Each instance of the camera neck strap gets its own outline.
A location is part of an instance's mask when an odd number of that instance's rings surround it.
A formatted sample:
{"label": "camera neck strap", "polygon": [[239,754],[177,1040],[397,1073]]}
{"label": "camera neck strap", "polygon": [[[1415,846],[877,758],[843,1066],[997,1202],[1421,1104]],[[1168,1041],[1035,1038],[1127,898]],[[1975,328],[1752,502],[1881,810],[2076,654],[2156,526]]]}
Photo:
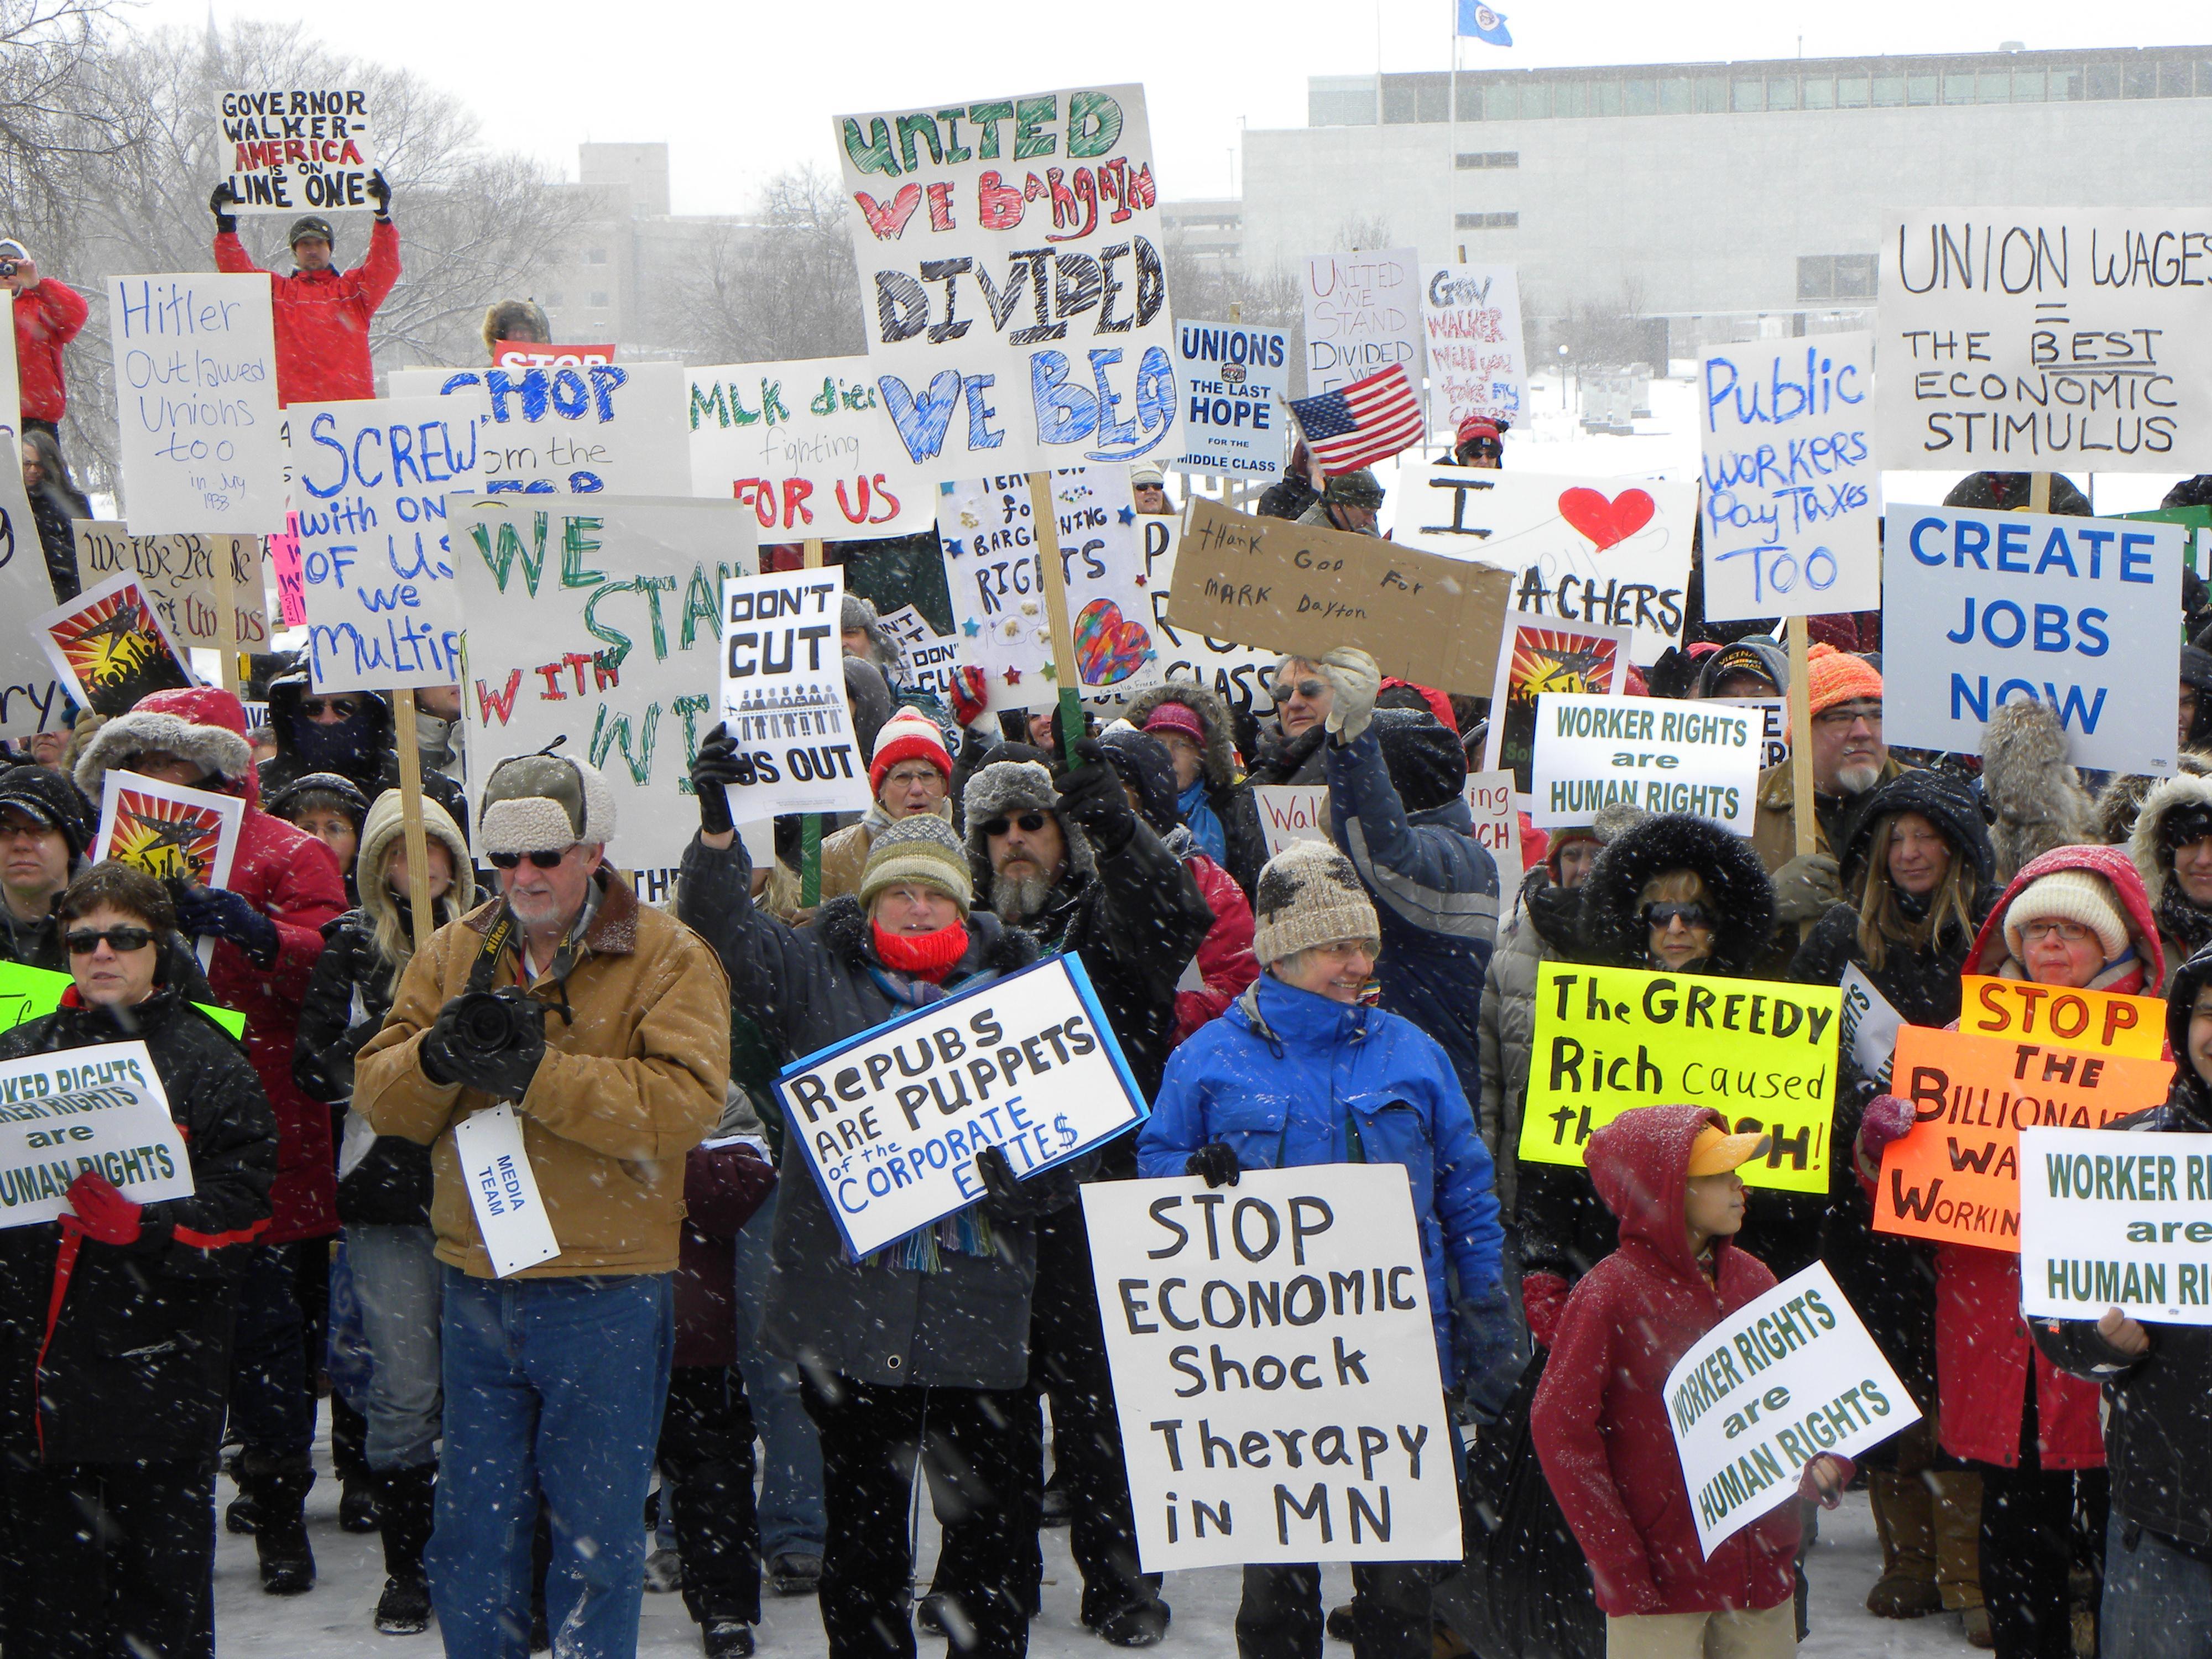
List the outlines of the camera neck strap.
{"label": "camera neck strap", "polygon": [[[526,963],[523,960],[524,932],[511,906],[503,902],[484,935],[483,941],[470,974],[468,990],[488,991],[501,957],[512,947],[517,955],[517,986],[527,994]],[[573,936],[564,940],[548,970],[556,981],[559,994],[558,1007],[565,1018],[571,1018],[565,985],[577,962],[577,939]]]}

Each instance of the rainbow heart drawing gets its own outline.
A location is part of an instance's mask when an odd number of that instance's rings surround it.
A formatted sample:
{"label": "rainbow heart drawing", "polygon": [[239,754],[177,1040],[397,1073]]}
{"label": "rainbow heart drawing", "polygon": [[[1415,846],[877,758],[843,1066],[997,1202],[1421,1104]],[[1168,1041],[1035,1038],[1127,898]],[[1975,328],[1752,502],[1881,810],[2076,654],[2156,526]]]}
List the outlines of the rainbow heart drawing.
{"label": "rainbow heart drawing", "polygon": [[1084,684],[1096,686],[1113,685],[1134,675],[1155,653],[1150,635],[1140,624],[1127,619],[1116,602],[1102,598],[1085,605],[1074,622],[1073,635],[1079,672]]}

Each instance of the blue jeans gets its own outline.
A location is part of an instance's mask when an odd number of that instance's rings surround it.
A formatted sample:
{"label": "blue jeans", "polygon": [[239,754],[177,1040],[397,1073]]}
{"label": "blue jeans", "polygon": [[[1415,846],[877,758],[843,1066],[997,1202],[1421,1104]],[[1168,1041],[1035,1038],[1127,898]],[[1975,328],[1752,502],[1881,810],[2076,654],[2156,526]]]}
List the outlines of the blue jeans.
{"label": "blue jeans", "polygon": [[345,1228],[346,1249],[363,1333],[372,1363],[365,1413],[368,1422],[364,1455],[373,1470],[414,1468],[434,1460],[441,1419],[441,1370],[440,1331],[443,1270],[434,1257],[435,1236],[428,1225],[354,1224]]}
{"label": "blue jeans", "polygon": [[2212,1567],[2175,1548],[2151,1531],[2141,1530],[2132,1550],[2124,1540],[2130,1526],[2115,1506],[2110,1516],[2101,1613],[2101,1651],[2106,1659],[2212,1659]]}
{"label": "blue jeans", "polygon": [[541,1492],[548,1509],[555,1552],[546,1581],[547,1618],[559,1653],[577,1659],[635,1659],[641,1609],[645,1540],[641,1516],[670,1376],[674,1342],[671,1275],[618,1275],[488,1280],[446,1267],[441,1328],[445,1436],[434,1534],[424,1559],[448,1659],[527,1659],[532,1539]]}
{"label": "blue jeans", "polygon": [[295,1287],[301,1243],[247,1246],[239,1286],[233,1349],[229,1413],[231,1434],[241,1441],[256,1471],[296,1468],[306,1471],[314,1432],[315,1401],[308,1389],[303,1321]]}
{"label": "blue jeans", "polygon": [[763,1449],[757,1516],[763,1559],[769,1562],[786,1553],[821,1556],[825,1541],[822,1457],[817,1428],[802,1405],[796,1365],[769,1352],[757,1338],[770,1268],[770,1246],[778,1200],[774,1192],[736,1237],[736,1293],[740,1305],[737,1358]]}

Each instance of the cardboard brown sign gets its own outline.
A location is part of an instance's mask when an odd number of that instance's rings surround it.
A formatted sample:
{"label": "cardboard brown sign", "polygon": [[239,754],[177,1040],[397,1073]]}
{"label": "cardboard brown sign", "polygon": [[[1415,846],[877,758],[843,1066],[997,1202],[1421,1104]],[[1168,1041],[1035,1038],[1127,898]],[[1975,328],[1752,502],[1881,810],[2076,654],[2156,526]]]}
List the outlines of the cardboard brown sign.
{"label": "cardboard brown sign", "polygon": [[1215,639],[1315,658],[1337,645],[1357,646],[1373,655],[1385,673],[1446,690],[1483,696],[1491,691],[1505,612],[1511,607],[1513,573],[1367,537],[1233,512],[1203,498],[1194,498],[1186,516],[1167,617],[1172,625]]}

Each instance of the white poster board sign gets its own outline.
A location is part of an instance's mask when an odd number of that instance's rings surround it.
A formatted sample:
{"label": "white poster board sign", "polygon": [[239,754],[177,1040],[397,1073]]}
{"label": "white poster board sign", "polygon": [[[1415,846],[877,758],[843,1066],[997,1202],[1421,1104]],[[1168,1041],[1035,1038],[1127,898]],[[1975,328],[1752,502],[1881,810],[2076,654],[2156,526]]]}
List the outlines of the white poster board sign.
{"label": "white poster board sign", "polygon": [[1420,1247],[1405,1170],[1391,1164],[1328,1164],[1245,1172],[1236,1188],[1213,1191],[1195,1177],[1088,1183],[1081,1190],[1143,1569],[1161,1571],[1251,1563],[1457,1560],[1462,1552],[1458,1490]]}
{"label": "white poster board sign", "polygon": [[[986,1189],[975,1158],[988,1146],[1000,1147],[1018,1179],[1052,1168],[1133,1128],[1149,1110],[1126,1065],[1078,956],[1056,956],[805,1057],[787,1067],[774,1086],[789,1129],[787,1144],[799,1147],[854,1257],[866,1255],[981,1199]],[[910,1058],[926,1051],[929,1063],[916,1073]]]}
{"label": "white poster board sign", "polygon": [[[45,561],[40,532],[25,490],[17,444],[12,435],[0,438],[0,612],[27,618],[48,611],[54,604],[53,590]],[[0,630],[0,738],[26,737],[59,727],[69,681],[45,647],[41,633],[20,627]]]}
{"label": "white poster board sign", "polygon": [[879,617],[878,621],[887,636],[897,644],[902,658],[892,677],[895,684],[930,692],[947,709],[953,708],[952,686],[960,662],[960,648],[957,636],[939,635],[915,605],[909,604]]}
{"label": "white poster board sign", "polygon": [[2186,1325],[2212,1325],[2212,1134],[2118,1134],[2107,1130],[2026,1128],[2020,1133],[2020,1273],[2024,1315],[2094,1322],[2112,1307],[2142,1321]]}
{"label": "white poster board sign", "polygon": [[0,332],[0,434],[13,442],[21,439],[21,391],[16,347],[14,331],[11,328]]}
{"label": "white poster board sign", "polygon": [[1692,1345],[1668,1376],[1665,1392],[1684,1483],[1705,1556],[1736,1531],[1796,1498],[1803,1468],[1824,1454],[1847,1458],[1903,1431],[1919,1419],[1919,1410],[1823,1264],[1817,1263],[1726,1316]]}
{"label": "white poster board sign", "polygon": [[1694,484],[1550,475],[1409,463],[1401,465],[1395,539],[1403,544],[1516,570],[1513,609],[1569,623],[1632,629],[1632,659],[1648,665],[1680,639],[1698,492]]}
{"label": "white poster board sign", "polygon": [[1412,247],[1312,255],[1305,258],[1303,298],[1306,359],[1304,396],[1312,396],[1350,384],[1395,364],[1402,366],[1418,390],[1425,357],[1422,332],[1422,271],[1417,250]]}
{"label": "white poster board sign", "polygon": [[1177,320],[1176,336],[1185,417],[1181,453],[1170,465],[1243,480],[1279,478],[1286,453],[1287,418],[1279,404],[1288,397],[1291,360],[1288,335],[1285,331],[1227,324]]}
{"label": "white poster board sign", "polygon": [[738,745],[742,776],[727,790],[730,811],[735,821],[770,818],[786,812],[834,812],[866,809],[872,798],[868,773],[847,701],[840,631],[843,591],[843,569],[830,568],[727,578],[722,586],[722,659],[718,714]]}
{"label": "white poster board sign", "polygon": [[1863,1078],[1887,1086],[1890,1079],[1898,1032],[1905,1023],[1902,1016],[1856,963],[1848,966],[1839,983],[1843,994],[1839,1024],[1839,1048]]}
{"label": "white poster board sign", "polygon": [[1514,775],[1502,769],[1468,775],[1464,793],[1473,820],[1474,839],[1492,854],[1498,872],[1502,892],[1510,894],[1522,872],[1523,862],[1519,812],[1516,799]]}
{"label": "white poster board sign", "polygon": [[145,1043],[135,1041],[70,1049],[0,1062],[0,1229],[53,1221],[73,1209],[66,1196],[68,1187],[86,1172],[99,1172],[136,1204],[191,1196],[194,1190],[187,1153]]}
{"label": "white poster board sign", "polygon": [[[1469,774],[1464,793],[1474,822],[1474,839],[1491,854],[1498,866],[1501,883],[1509,888],[1521,874],[1522,856],[1518,811],[1514,804],[1512,773],[1502,771]],[[1328,787],[1325,784],[1254,786],[1254,794],[1269,858],[1297,841],[1332,839]]]}
{"label": "white poster board sign", "polygon": [[1705,616],[1716,619],[1827,614],[1876,610],[1881,603],[1880,473],[1874,449],[1873,336],[1863,332],[1735,344],[1704,359],[1699,397]]}
{"label": "white poster board sign", "polygon": [[685,447],[684,413],[688,373],[680,363],[648,363],[453,369],[412,368],[392,371],[387,389],[392,398],[465,395],[488,400],[489,422],[483,428],[481,488],[489,492],[683,496],[693,493],[691,467]]}
{"label": "white poster board sign", "polygon": [[1298,841],[1328,841],[1330,837],[1329,793],[1327,784],[1254,786],[1253,792],[1269,858]]}
{"label": "white poster board sign", "polygon": [[1994,708],[2026,697],[2051,707],[2067,733],[2069,761],[2080,767],[2161,775],[2174,769],[2176,746],[2172,687],[2178,682],[2184,530],[2174,524],[1899,505],[1887,514],[1883,616],[1887,737],[1890,744],[1979,754],[1984,726]]}
{"label": "white poster board sign", "polygon": [[1787,759],[1790,752],[1786,735],[1789,702],[1786,697],[1761,697],[1754,698],[1717,698],[1706,700],[1726,706],[1759,710],[1762,734],[1762,748],[1759,770],[1762,773]]}
{"label": "white poster board sign", "polygon": [[227,89],[219,99],[216,152],[219,166],[226,166],[234,215],[294,215],[374,208],[368,185],[379,161],[368,92],[361,88]]}
{"label": "white poster board sign", "polygon": [[285,528],[287,458],[280,432],[270,283],[266,275],[188,274],[111,276],[106,283],[126,520],[134,533],[155,534],[185,531],[264,534]]}
{"label": "white poster board sign", "polygon": [[1717,703],[1631,697],[1545,694],[1539,697],[1532,768],[1532,823],[1541,828],[1587,825],[1603,805],[1622,801],[1656,814],[1686,813],[1715,820],[1742,836],[1753,833],[1760,741],[1759,720],[1753,712]]}
{"label": "white poster board sign", "polygon": [[1508,423],[1520,422],[1528,392],[1524,342],[1516,268],[1500,264],[1449,264],[1428,266],[1424,275],[1422,320],[1430,383],[1428,412],[1431,426],[1455,434],[1461,422],[1473,415]]}

